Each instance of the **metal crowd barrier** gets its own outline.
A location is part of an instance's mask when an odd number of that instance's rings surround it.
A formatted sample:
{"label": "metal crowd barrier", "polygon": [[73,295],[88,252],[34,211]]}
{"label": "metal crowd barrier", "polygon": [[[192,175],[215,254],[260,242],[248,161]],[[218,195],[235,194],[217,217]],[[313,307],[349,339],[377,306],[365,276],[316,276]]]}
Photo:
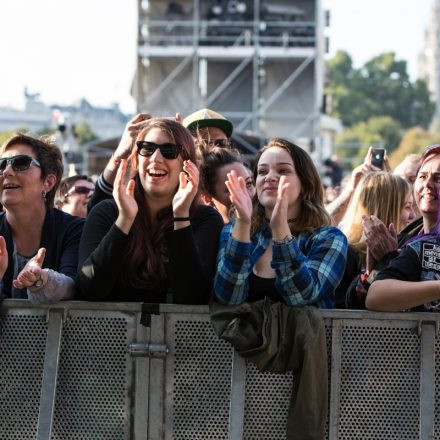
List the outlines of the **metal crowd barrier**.
{"label": "metal crowd barrier", "polygon": [[[218,339],[212,330],[206,306],[187,306],[165,305],[149,308],[140,304],[67,302],[51,306],[34,306],[26,301],[8,300],[0,304],[0,439],[75,440],[81,439],[188,440],[226,439],[267,440],[284,439],[289,398],[294,380],[291,374],[281,375],[262,373],[235,354],[228,344]],[[324,312],[329,356],[329,411],[325,439],[387,439],[440,439],[439,393],[440,369],[435,369],[435,359],[440,350],[438,335],[440,316],[433,314],[391,314],[336,310]]]}

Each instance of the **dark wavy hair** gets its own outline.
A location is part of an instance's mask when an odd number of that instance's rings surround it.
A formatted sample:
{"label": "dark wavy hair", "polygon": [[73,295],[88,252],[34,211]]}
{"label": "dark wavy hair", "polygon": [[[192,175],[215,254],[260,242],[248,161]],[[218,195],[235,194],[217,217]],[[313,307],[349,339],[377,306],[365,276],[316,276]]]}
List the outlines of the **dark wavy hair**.
{"label": "dark wavy hair", "polygon": [[[165,280],[167,279],[166,266],[168,259],[168,254],[165,241],[165,232],[173,227],[173,213],[171,204],[157,213],[155,222],[151,217],[146,201],[144,190],[139,177],[138,171],[139,163],[136,144],[132,154],[131,165],[136,174],[134,178],[135,184],[134,196],[139,207],[138,212],[130,232],[129,244],[125,260],[123,273],[129,285],[137,289],[141,289],[162,291],[165,287]],[[189,131],[179,123],[167,118],[154,118],[149,121],[139,134],[136,140],[143,140],[151,129],[157,128],[168,134],[172,142],[183,147],[180,155],[183,160],[190,160],[196,164],[196,153],[193,139]],[[198,203],[198,193],[190,207],[190,217]],[[176,192],[178,187],[177,183]]]}
{"label": "dark wavy hair", "polygon": [[218,176],[218,170],[223,166],[235,163],[243,164],[241,158],[231,150],[217,147],[210,151],[203,154],[203,160],[200,167],[200,182],[202,191],[211,196],[215,196],[214,192],[215,192],[214,188],[217,182]]}
{"label": "dark wavy hair", "polygon": [[41,166],[41,178],[44,179],[47,175],[52,174],[57,178],[54,186],[46,195],[45,200],[46,198],[45,204],[47,208],[53,207],[55,195],[63,175],[63,162],[62,153],[59,147],[53,138],[49,136],[35,137],[28,134],[20,133],[16,133],[4,142],[0,148],[0,158],[4,154],[7,149],[15,145],[21,144],[31,148]]}
{"label": "dark wavy hair", "polygon": [[[306,151],[294,144],[284,139],[276,138],[269,141],[269,143],[258,152],[255,159],[254,174],[254,178],[256,182],[258,171],[258,163],[262,154],[269,149],[274,147],[278,147],[287,151],[292,158],[296,172],[301,183],[301,191],[300,196],[301,204],[299,216],[293,221],[289,222],[290,229],[293,234],[297,234],[331,224],[331,219],[324,207],[323,200],[323,186],[318,172],[312,160]],[[265,221],[265,210],[259,201],[256,193],[253,200],[253,210],[251,232],[253,234],[260,230]]]}

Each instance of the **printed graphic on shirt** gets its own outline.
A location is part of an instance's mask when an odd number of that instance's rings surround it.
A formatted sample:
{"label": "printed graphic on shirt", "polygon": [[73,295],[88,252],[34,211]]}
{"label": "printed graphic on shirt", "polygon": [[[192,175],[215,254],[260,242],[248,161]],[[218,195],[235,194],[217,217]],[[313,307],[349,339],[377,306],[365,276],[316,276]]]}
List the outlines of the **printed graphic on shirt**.
{"label": "printed graphic on shirt", "polygon": [[422,268],[436,271],[440,272],[440,245],[435,244],[431,243],[423,243],[422,254]]}

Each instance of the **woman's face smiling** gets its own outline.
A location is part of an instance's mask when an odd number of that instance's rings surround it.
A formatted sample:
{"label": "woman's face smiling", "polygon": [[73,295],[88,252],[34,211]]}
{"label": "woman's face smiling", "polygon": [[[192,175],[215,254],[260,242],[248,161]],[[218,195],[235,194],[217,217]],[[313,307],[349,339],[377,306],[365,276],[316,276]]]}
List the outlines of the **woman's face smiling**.
{"label": "woman's face smiling", "polygon": [[[171,203],[179,184],[179,176],[183,166],[183,160],[180,155],[175,159],[165,159],[162,155],[158,147],[150,157],[145,157],[138,154],[139,164],[139,174],[140,180],[146,195],[147,199],[167,199]],[[152,128],[146,135],[143,140],[154,143],[159,145],[169,143],[174,143],[171,137],[165,132],[158,128]]]}
{"label": "woman's face smiling", "polygon": [[440,206],[439,205],[440,177],[440,155],[435,155],[433,154],[424,161],[418,173],[414,186],[414,197],[417,205],[424,219],[425,226],[430,229],[436,225]]}
{"label": "woman's face smiling", "polygon": [[288,204],[288,218],[295,218],[298,216],[301,203],[300,197],[301,189],[301,183],[296,171],[292,158],[288,151],[280,147],[271,147],[265,151],[260,157],[257,168],[256,190],[259,201],[266,211],[266,216],[270,216],[277,200],[278,186],[281,176],[285,176],[286,182],[291,184],[287,192]]}
{"label": "woman's face smiling", "polygon": [[[38,205],[44,205],[43,191],[47,192],[51,189],[53,185],[48,186],[46,179],[41,179],[41,169],[36,165],[33,162],[28,169],[23,171],[14,171],[11,165],[7,165],[0,180],[0,186],[1,202],[7,209],[16,206],[22,206],[35,207],[37,202]],[[7,149],[3,154],[1,158],[7,158],[18,155],[25,155],[30,156],[36,159],[35,153],[29,146],[21,144],[16,144]]]}

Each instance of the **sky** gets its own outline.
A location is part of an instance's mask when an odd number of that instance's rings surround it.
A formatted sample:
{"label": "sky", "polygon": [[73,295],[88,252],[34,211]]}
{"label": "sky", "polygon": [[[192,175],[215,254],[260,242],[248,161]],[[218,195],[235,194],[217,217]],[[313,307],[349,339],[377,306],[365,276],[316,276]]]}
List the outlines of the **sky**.
{"label": "sky", "polygon": [[[23,90],[26,85],[31,93],[41,93],[41,99],[46,103],[72,104],[84,97],[96,106],[108,106],[117,101],[124,112],[135,112],[135,103],[130,94],[136,63],[137,0],[0,0],[0,107],[8,106],[20,108],[24,105]],[[424,32],[429,21],[432,0],[323,0],[323,6],[331,11],[331,27],[325,31],[330,38],[330,57],[339,49],[347,50],[352,56],[355,65],[359,66],[372,57],[387,51],[395,51],[399,59],[407,60],[411,77],[415,79],[417,72],[417,57],[423,46]]]}

